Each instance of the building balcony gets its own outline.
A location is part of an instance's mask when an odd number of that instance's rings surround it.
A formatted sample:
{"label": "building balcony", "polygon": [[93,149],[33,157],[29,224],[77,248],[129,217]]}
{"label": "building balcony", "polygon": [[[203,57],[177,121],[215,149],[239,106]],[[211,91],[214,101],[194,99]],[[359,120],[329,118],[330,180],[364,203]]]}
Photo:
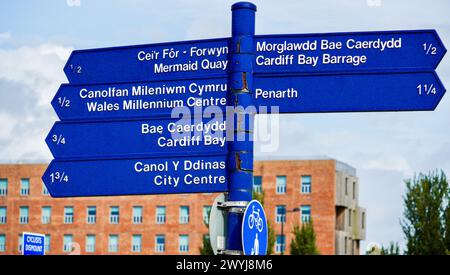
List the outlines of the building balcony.
{"label": "building balcony", "polygon": [[159,224],[165,224],[166,220],[166,216],[164,215],[157,215],[156,218],[156,223]]}
{"label": "building balcony", "polygon": [[142,224],[143,220],[143,217],[141,216],[134,216],[133,219],[133,223],[136,224]]}
{"label": "building balcony", "polygon": [[96,222],[96,216],[94,215],[88,215],[87,218],[87,223],[90,224],[95,224]]}
{"label": "building balcony", "polygon": [[118,252],[118,248],[119,249],[117,244],[113,244],[115,245],[109,245],[108,247],[108,251],[112,253],[114,253]]}
{"label": "building balcony", "polygon": [[158,252],[164,252],[165,250],[165,245],[163,244],[157,244],[155,248],[155,251]]}
{"label": "building balcony", "polygon": [[73,216],[65,216],[64,219],[64,223],[67,224],[72,224],[74,219],[73,220]]}
{"label": "building balcony", "polygon": [[95,245],[91,244],[87,244],[89,245],[86,245],[86,252],[90,253],[94,253],[95,251]]}
{"label": "building balcony", "polygon": [[179,223],[182,224],[188,224],[189,222],[189,216],[180,216],[179,219]]}
{"label": "building balcony", "polygon": [[132,252],[141,252],[142,250],[142,249],[141,245],[132,245]]}
{"label": "building balcony", "polygon": [[111,216],[110,217],[110,224],[118,224],[119,222],[119,216],[115,215]]}
{"label": "building balcony", "polygon": [[50,224],[51,220],[52,219],[48,216],[42,216],[42,224]]}
{"label": "building balcony", "polygon": [[21,188],[23,189],[20,189],[20,195],[23,196],[29,196],[30,192],[30,189],[25,188]]}

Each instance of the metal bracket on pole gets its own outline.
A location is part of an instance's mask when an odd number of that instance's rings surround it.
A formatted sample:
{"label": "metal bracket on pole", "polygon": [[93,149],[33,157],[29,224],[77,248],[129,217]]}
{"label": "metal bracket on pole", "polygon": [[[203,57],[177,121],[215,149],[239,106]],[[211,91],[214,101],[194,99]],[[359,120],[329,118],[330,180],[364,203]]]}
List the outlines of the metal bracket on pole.
{"label": "metal bracket on pole", "polygon": [[223,211],[226,211],[230,213],[234,213],[243,214],[248,203],[247,201],[227,201],[225,202],[219,202],[217,206],[217,207]]}

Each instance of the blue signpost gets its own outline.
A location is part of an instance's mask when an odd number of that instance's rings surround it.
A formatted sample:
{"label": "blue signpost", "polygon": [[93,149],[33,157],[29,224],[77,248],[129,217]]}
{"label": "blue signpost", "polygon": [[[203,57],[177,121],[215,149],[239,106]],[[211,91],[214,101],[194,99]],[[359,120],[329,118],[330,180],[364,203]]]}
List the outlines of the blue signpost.
{"label": "blue signpost", "polygon": [[127,157],[127,158],[151,156],[159,157],[176,156],[193,156],[208,155],[213,153],[226,154],[227,150],[226,135],[225,137],[226,126],[223,118],[211,119],[194,118],[192,119],[169,119],[125,121],[91,122],[80,123],[70,122],[57,122],[50,131],[46,141],[54,157],[58,159],[98,159]]}
{"label": "blue signpost", "polygon": [[55,123],[46,140],[54,158],[42,178],[52,197],[104,196],[226,192],[228,200],[220,206],[227,211],[225,254],[265,254],[267,249],[267,228],[263,207],[252,199],[253,165],[253,124],[256,113],[310,113],[337,112],[416,111],[435,110],[446,91],[435,70],[447,51],[435,30],[394,31],[315,34],[255,35],[255,4],[240,1],[232,6],[232,36],[227,38],[94,49],[74,51],[63,69],[70,83],[61,85],[52,101],[52,105],[61,121]]}
{"label": "blue signpost", "polygon": [[435,70],[447,51],[435,30],[419,30],[417,31],[395,31],[313,34],[275,35],[264,35],[255,37],[255,46],[254,73],[297,73],[352,72],[356,73],[367,72],[410,72]]}
{"label": "blue signpost", "polygon": [[179,81],[147,82],[117,83],[92,85],[80,85],[62,84],[52,101],[52,105],[61,120],[67,121],[98,120],[125,120],[135,118],[169,118],[174,108],[185,108],[192,112],[199,110],[205,113],[212,112],[211,107],[220,107],[223,111],[227,104],[226,98],[227,90],[227,78],[210,78],[208,79],[185,80]]}
{"label": "blue signpost", "polygon": [[52,197],[110,196],[190,193],[203,193],[226,192],[228,188],[226,155],[213,155],[198,157],[172,157],[156,158],[152,157],[131,159],[68,161],[55,160],[51,162],[43,177],[46,183],[48,190]]}
{"label": "blue signpost", "polygon": [[417,72],[413,73],[347,74],[292,76],[258,76],[254,78],[254,102],[257,108],[267,107],[267,114],[273,110],[269,107],[275,106],[279,107],[279,113],[311,113],[334,112],[364,112],[397,111],[426,111],[435,109],[445,93],[445,89],[435,72]]}
{"label": "blue signpost", "polygon": [[253,200],[249,202],[243,215],[242,225],[241,230],[242,246],[244,255],[266,255],[268,246],[268,234],[267,221],[265,213],[263,207],[259,201]]}
{"label": "blue signpost", "polygon": [[73,52],[64,68],[65,73],[71,84],[89,84],[170,80],[179,79],[189,79],[216,76],[227,77],[228,53],[228,39],[212,39],[208,40],[201,40],[143,45],[107,48],[101,49],[77,50]]}
{"label": "blue signpost", "polygon": [[22,254],[25,255],[45,255],[45,235],[36,233],[23,232],[22,237],[22,242],[23,246],[22,249]]}

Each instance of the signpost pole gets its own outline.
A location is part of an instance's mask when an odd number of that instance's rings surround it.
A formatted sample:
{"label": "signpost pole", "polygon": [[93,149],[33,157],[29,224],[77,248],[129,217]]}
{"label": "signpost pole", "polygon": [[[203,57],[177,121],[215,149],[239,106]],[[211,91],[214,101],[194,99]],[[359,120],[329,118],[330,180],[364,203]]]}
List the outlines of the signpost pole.
{"label": "signpost pole", "polygon": [[[252,200],[253,164],[253,124],[255,115],[252,94],[253,71],[252,66],[254,56],[253,45],[253,39],[255,32],[255,17],[256,7],[254,4],[246,2],[240,2],[232,5],[232,35],[230,49],[231,61],[231,65],[229,77],[229,86],[228,105],[230,106],[227,113],[227,117],[232,116],[231,125],[229,125],[233,138],[229,143],[229,190],[228,203],[235,205],[240,205],[243,211],[247,203]],[[227,221],[227,234],[226,249],[230,252],[242,252],[241,226],[242,226],[242,211],[235,211],[237,208],[230,208]]]}

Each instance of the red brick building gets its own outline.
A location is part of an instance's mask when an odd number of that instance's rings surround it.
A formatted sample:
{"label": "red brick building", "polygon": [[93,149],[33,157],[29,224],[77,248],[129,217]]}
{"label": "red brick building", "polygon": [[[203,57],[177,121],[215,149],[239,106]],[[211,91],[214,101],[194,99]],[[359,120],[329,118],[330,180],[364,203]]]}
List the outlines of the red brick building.
{"label": "red brick building", "polygon": [[[210,207],[217,194],[158,195],[148,196],[73,198],[50,198],[41,180],[47,164],[5,164],[0,166],[0,254],[20,254],[22,232],[33,232],[46,234],[46,249],[48,254],[198,254],[202,243],[202,239],[208,232],[205,222],[208,218]],[[265,211],[277,234],[274,252],[281,253],[283,241],[281,235],[281,222],[285,220],[285,253],[288,255],[292,226],[313,219],[317,240],[317,245],[321,254],[359,254],[359,241],[365,238],[365,210],[358,206],[358,183],[354,169],[340,162],[330,159],[318,159],[316,160],[298,160],[256,161],[255,166],[255,191],[265,191]],[[289,212],[295,208],[299,212]]]}

